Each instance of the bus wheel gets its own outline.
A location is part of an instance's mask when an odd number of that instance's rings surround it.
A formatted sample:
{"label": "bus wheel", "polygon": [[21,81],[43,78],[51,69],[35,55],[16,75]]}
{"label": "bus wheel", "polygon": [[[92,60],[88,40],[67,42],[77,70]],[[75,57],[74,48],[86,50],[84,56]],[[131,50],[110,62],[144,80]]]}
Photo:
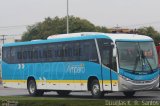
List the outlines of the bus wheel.
{"label": "bus wheel", "polygon": [[57,94],[61,96],[66,96],[70,94],[70,91],[57,91]]}
{"label": "bus wheel", "polygon": [[29,80],[28,85],[28,91],[31,96],[42,96],[44,93],[45,92],[41,90],[37,90],[37,88],[35,80]]}
{"label": "bus wheel", "polygon": [[123,94],[127,97],[133,97],[135,93],[135,91],[131,91],[129,92],[123,92]]}
{"label": "bus wheel", "polygon": [[104,92],[101,92],[100,89],[99,81],[95,79],[95,80],[92,81],[91,86],[91,92],[93,97],[96,98],[100,98],[104,96]]}

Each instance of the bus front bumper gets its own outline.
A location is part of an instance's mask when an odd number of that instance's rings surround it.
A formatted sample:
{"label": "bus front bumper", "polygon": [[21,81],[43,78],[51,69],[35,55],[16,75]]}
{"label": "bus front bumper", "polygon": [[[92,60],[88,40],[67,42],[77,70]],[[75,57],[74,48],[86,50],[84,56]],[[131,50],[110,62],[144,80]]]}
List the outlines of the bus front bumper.
{"label": "bus front bumper", "polygon": [[123,77],[119,76],[119,91],[135,91],[150,90],[157,90],[159,86],[159,77],[155,78],[154,80],[144,81],[129,80],[124,79]]}

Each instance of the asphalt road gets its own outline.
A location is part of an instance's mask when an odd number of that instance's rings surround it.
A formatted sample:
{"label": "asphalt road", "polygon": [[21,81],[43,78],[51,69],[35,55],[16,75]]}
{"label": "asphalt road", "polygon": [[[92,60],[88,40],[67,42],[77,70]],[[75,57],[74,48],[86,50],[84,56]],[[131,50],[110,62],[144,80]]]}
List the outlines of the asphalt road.
{"label": "asphalt road", "polygon": [[[128,98],[123,95],[123,93],[119,92],[110,93],[105,95],[104,99],[111,100],[116,100],[114,99],[118,100],[116,99],[121,100],[156,100],[160,101],[160,90],[158,91],[150,91],[136,92],[135,96],[131,98]],[[64,100],[66,97],[66,99],[70,98],[79,99],[92,99],[92,97],[90,93],[91,92],[72,92],[69,96],[65,97],[62,97],[58,96],[56,92],[48,92],[44,94],[44,97],[61,98],[59,99],[63,98]],[[19,89],[7,88],[3,88],[1,84],[0,87],[0,96],[29,96],[28,91],[25,89]]]}

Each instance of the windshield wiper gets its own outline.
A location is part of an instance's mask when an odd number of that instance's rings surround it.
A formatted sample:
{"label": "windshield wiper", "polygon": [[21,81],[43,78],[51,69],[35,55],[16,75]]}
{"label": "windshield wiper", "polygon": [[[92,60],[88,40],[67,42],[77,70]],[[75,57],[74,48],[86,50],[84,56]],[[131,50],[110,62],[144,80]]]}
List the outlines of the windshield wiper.
{"label": "windshield wiper", "polygon": [[135,62],[133,71],[135,74],[136,69],[138,65],[138,63],[140,60],[140,56],[141,55],[137,56]]}
{"label": "windshield wiper", "polygon": [[134,66],[133,72],[135,73],[136,71],[137,65],[138,67],[138,63],[141,59],[141,55],[138,47],[138,45],[135,50],[137,51],[137,54]]}
{"label": "windshield wiper", "polygon": [[142,59],[146,59],[147,62],[151,70],[152,73],[153,71],[152,67],[149,61],[148,60],[148,59],[144,54],[143,50],[141,50],[141,55]]}

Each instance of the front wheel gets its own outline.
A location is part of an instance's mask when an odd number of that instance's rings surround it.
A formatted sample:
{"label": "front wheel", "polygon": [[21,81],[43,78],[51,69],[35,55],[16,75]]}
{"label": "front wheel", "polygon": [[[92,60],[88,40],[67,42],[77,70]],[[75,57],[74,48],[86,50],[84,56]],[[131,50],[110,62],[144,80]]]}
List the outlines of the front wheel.
{"label": "front wheel", "polygon": [[37,88],[35,80],[29,80],[28,85],[28,91],[31,96],[41,96],[45,93],[43,92],[45,91],[37,90]]}
{"label": "front wheel", "polygon": [[93,80],[91,84],[91,92],[93,97],[96,98],[100,98],[104,96],[104,92],[101,92],[100,89],[99,81],[97,80]]}
{"label": "front wheel", "polygon": [[123,94],[127,97],[133,97],[135,93],[135,91],[131,91],[129,92],[123,92]]}

